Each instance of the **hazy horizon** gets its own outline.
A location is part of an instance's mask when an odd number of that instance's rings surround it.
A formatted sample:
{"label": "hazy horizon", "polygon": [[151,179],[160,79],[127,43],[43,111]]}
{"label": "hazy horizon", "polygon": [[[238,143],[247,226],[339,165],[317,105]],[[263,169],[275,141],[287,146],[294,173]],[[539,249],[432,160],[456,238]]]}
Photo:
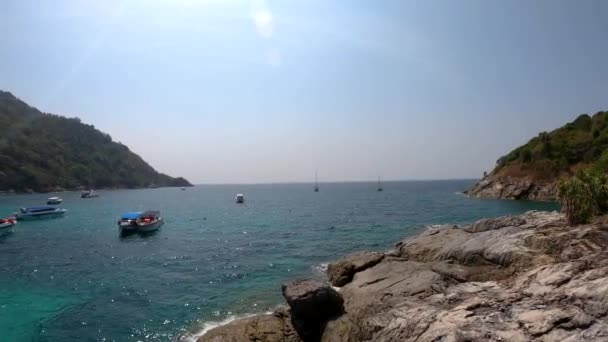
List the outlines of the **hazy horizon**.
{"label": "hazy horizon", "polygon": [[[342,182],[412,180],[475,179],[492,168],[497,159],[542,131],[551,131],[581,114],[607,110],[608,68],[606,47],[608,2],[600,1],[433,1],[312,1],[146,0],[120,1],[66,0],[51,2],[7,0],[0,14],[0,87],[42,111],[81,119],[123,143],[162,173],[184,177],[196,184],[313,183],[316,169],[322,182]],[[143,122],[150,130],[142,134],[139,130]]]}

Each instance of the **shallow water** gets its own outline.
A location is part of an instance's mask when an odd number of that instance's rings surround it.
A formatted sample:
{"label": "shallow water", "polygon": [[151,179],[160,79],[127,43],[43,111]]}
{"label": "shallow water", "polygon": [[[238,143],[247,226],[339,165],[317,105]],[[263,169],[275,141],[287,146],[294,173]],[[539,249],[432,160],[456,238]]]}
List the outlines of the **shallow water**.
{"label": "shallow water", "polygon": [[[322,265],[346,253],[360,249],[387,250],[401,238],[417,233],[427,225],[470,222],[483,217],[520,213],[532,209],[557,209],[557,204],[469,199],[458,193],[473,181],[435,181],[431,182],[386,182],[384,192],[375,192],[375,183],[349,183],[321,184],[321,192],[314,193],[310,184],[257,185],[221,185],[199,186],[182,191],[178,188],[108,191],[99,191],[100,198],[80,199],[78,193],[63,193],[64,203],[60,206],[70,210],[64,218],[21,222],[11,232],[0,235],[0,335],[4,341],[105,341],[170,341],[181,335],[196,332],[210,322],[250,313],[267,311],[281,301],[280,286],[283,281],[306,276],[322,276]],[[119,237],[116,221],[123,211],[159,209],[167,222],[161,230],[149,236],[134,235],[123,238]],[[45,204],[46,195],[0,196],[0,214],[7,215],[22,206]],[[234,194],[244,192],[248,201],[243,205],[234,204]]]}

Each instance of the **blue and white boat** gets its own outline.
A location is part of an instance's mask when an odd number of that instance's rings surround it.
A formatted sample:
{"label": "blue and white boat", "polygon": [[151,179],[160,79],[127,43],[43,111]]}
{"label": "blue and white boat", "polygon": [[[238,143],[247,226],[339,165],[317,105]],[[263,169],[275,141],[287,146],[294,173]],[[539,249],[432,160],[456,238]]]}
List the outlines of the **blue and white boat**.
{"label": "blue and white boat", "polygon": [[62,208],[58,208],[53,206],[36,206],[34,207],[21,208],[19,213],[16,213],[15,216],[17,220],[22,220],[42,218],[50,218],[62,216],[68,211]]}
{"label": "blue and white boat", "polygon": [[154,231],[160,228],[164,223],[159,211],[146,211],[144,212],[130,212],[123,214],[118,222],[119,230],[120,228],[121,233],[138,232],[147,232]]}
{"label": "blue and white boat", "polygon": [[123,214],[118,222],[119,229],[123,232],[135,231],[139,228],[138,227],[136,223],[137,219],[141,216],[141,212],[129,212],[124,214]]}

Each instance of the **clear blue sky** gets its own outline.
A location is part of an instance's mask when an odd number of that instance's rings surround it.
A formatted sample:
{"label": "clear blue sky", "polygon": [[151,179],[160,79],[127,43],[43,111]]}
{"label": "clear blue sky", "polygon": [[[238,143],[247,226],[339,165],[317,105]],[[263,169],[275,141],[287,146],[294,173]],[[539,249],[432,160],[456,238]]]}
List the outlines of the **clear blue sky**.
{"label": "clear blue sky", "polygon": [[301,0],[297,1],[163,0],[78,0],[66,1],[0,0],[0,87],[44,111],[82,118],[125,144],[162,172],[184,176],[196,183],[312,181],[316,168],[322,181],[371,180],[380,175],[385,179],[429,179],[476,177],[493,166],[496,159],[543,130],[554,129],[579,114],[608,109],[608,1],[500,1],[496,0],[430,1]]}

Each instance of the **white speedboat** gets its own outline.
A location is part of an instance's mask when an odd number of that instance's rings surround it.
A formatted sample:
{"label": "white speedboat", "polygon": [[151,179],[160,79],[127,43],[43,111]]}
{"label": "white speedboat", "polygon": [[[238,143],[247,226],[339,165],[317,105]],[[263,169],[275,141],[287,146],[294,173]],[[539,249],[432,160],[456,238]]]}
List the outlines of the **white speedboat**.
{"label": "white speedboat", "polygon": [[67,211],[66,209],[58,208],[51,206],[37,206],[35,207],[21,208],[19,213],[16,213],[15,216],[17,220],[22,220],[42,218],[49,218],[63,216]]}
{"label": "white speedboat", "polygon": [[51,197],[47,199],[47,205],[57,205],[62,203],[62,199],[59,197]]}
{"label": "white speedboat", "polygon": [[137,226],[137,231],[142,232],[149,232],[154,231],[160,228],[164,223],[159,211],[144,211],[138,218],[135,223]]}
{"label": "white speedboat", "polygon": [[236,204],[237,203],[244,203],[245,199],[244,195],[242,194],[237,194],[235,197]]}
{"label": "white speedboat", "polygon": [[95,198],[99,196],[95,191],[91,189],[92,190],[83,190],[81,193],[81,198]]}
{"label": "white speedboat", "polygon": [[8,217],[10,218],[6,218],[0,219],[0,230],[8,229],[14,226],[17,222],[15,217]]}

